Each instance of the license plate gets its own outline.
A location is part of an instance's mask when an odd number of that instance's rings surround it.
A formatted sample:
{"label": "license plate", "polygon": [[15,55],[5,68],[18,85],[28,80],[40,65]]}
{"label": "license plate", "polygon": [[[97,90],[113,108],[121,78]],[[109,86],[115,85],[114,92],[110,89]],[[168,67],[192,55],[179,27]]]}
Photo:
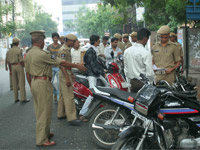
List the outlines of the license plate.
{"label": "license plate", "polygon": [[131,87],[131,84],[126,82],[122,82],[121,84],[123,88],[126,88]]}

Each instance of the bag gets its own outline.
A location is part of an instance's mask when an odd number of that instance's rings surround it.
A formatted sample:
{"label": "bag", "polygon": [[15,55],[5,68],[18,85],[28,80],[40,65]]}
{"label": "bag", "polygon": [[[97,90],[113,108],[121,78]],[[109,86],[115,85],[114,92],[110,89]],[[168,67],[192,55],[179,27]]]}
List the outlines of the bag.
{"label": "bag", "polygon": [[134,106],[136,111],[137,111],[143,115],[148,116],[155,111],[156,111],[155,105],[156,107],[157,105],[160,101],[160,90],[155,87],[155,86],[147,84],[145,84],[138,92],[135,99],[137,100],[135,100],[135,104]]}

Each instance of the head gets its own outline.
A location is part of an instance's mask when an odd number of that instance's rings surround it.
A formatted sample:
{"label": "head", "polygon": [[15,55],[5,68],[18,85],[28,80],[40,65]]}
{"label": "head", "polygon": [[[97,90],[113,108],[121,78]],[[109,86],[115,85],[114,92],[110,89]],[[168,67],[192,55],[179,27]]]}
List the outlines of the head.
{"label": "head", "polygon": [[121,34],[117,33],[116,34],[115,32],[114,37],[118,39],[118,41],[122,42],[120,41],[122,41],[122,38]]}
{"label": "head", "polygon": [[160,27],[160,28],[157,32],[159,35],[160,33],[161,43],[167,43],[169,40],[169,36],[170,30],[169,26],[165,25],[163,26]]}
{"label": "head", "polygon": [[170,35],[170,39],[172,42],[176,42],[177,40],[177,35],[175,33],[171,32]]}
{"label": "head", "polygon": [[52,33],[52,39],[55,44],[57,44],[59,39],[59,34],[57,32],[53,32],[55,33]]}
{"label": "head", "polygon": [[99,46],[100,41],[100,37],[97,35],[91,35],[90,38],[90,44],[96,47]]}
{"label": "head", "polygon": [[34,31],[30,33],[31,37],[31,41],[33,46],[36,46],[41,48],[42,50],[44,47],[44,43],[45,35],[45,31],[41,30],[37,31]]}
{"label": "head", "polygon": [[62,45],[63,45],[65,41],[65,37],[64,36],[60,36],[59,40],[61,44]]}
{"label": "head", "polygon": [[107,43],[109,38],[106,36],[105,35],[102,39],[102,42],[105,46]]}
{"label": "head", "polygon": [[127,34],[123,34],[122,38],[123,36],[123,42],[127,43],[129,40],[129,35]]}
{"label": "head", "polygon": [[114,37],[111,39],[111,44],[112,48],[116,48],[118,44],[118,39]]}
{"label": "head", "polygon": [[12,42],[12,46],[18,46],[20,42],[20,39],[16,37],[14,38],[13,38]]}
{"label": "head", "polygon": [[80,45],[80,41],[77,39],[74,44],[73,48],[77,50],[79,49]]}
{"label": "head", "polygon": [[147,44],[149,37],[151,34],[151,33],[148,29],[144,28],[141,28],[137,33],[137,42],[143,44],[145,46]]}
{"label": "head", "polygon": [[136,42],[137,40],[137,32],[132,32],[130,36],[131,36],[132,42]]}
{"label": "head", "polygon": [[73,47],[77,39],[77,37],[73,34],[68,34],[67,36],[66,34],[65,41],[66,41],[65,44],[69,47]]}

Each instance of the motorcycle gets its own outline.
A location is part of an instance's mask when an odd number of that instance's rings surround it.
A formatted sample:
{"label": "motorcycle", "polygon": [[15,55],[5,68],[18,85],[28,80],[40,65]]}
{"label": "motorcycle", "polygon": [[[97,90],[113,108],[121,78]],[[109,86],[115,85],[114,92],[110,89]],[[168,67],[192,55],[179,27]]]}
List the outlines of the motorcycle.
{"label": "motorcycle", "polygon": [[[112,148],[114,150],[130,150],[134,149],[138,150],[145,149],[163,149],[161,150],[170,149],[200,149],[200,104],[195,100],[188,98],[187,94],[180,94],[179,92],[170,90],[159,90],[156,86],[145,84],[140,90],[137,94],[133,103],[134,105],[134,111],[131,112],[135,118],[131,126],[119,134],[119,138]],[[135,123],[138,117],[142,122],[142,124]]]}
{"label": "motorcycle", "polygon": [[[118,65],[114,62],[112,62],[109,66],[106,73],[105,78],[107,82],[108,83],[106,83],[99,79],[97,81],[97,86],[102,86],[107,87],[118,88],[124,91],[128,91],[128,87],[131,85],[128,83],[127,83],[123,76],[119,73],[119,69]],[[73,85],[74,98],[76,105],[77,110],[80,111],[88,96],[93,95],[91,89],[89,89],[89,83],[86,75],[76,75],[75,77],[75,81]],[[99,57],[98,56],[98,60],[105,69],[106,67],[104,60]]]}

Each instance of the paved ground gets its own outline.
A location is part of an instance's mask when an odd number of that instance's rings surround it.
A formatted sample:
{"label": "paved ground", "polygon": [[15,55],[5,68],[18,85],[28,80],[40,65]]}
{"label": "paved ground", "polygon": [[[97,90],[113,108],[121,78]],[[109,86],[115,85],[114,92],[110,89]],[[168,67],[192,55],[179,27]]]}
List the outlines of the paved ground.
{"label": "paved ground", "polygon": [[51,139],[56,141],[57,145],[52,147],[39,147],[35,146],[35,118],[33,104],[33,99],[30,92],[29,86],[27,84],[26,87],[27,97],[32,101],[26,104],[14,103],[13,92],[9,90],[9,83],[8,72],[4,71],[4,66],[0,66],[0,149],[27,149],[25,150],[32,149],[60,149],[79,150],[100,149],[93,141],[89,135],[88,130],[88,123],[83,123],[82,126],[78,127],[69,126],[66,120],[57,120],[56,113],[57,109],[57,105],[58,104],[54,103],[52,122],[51,126],[52,132],[56,135]]}

